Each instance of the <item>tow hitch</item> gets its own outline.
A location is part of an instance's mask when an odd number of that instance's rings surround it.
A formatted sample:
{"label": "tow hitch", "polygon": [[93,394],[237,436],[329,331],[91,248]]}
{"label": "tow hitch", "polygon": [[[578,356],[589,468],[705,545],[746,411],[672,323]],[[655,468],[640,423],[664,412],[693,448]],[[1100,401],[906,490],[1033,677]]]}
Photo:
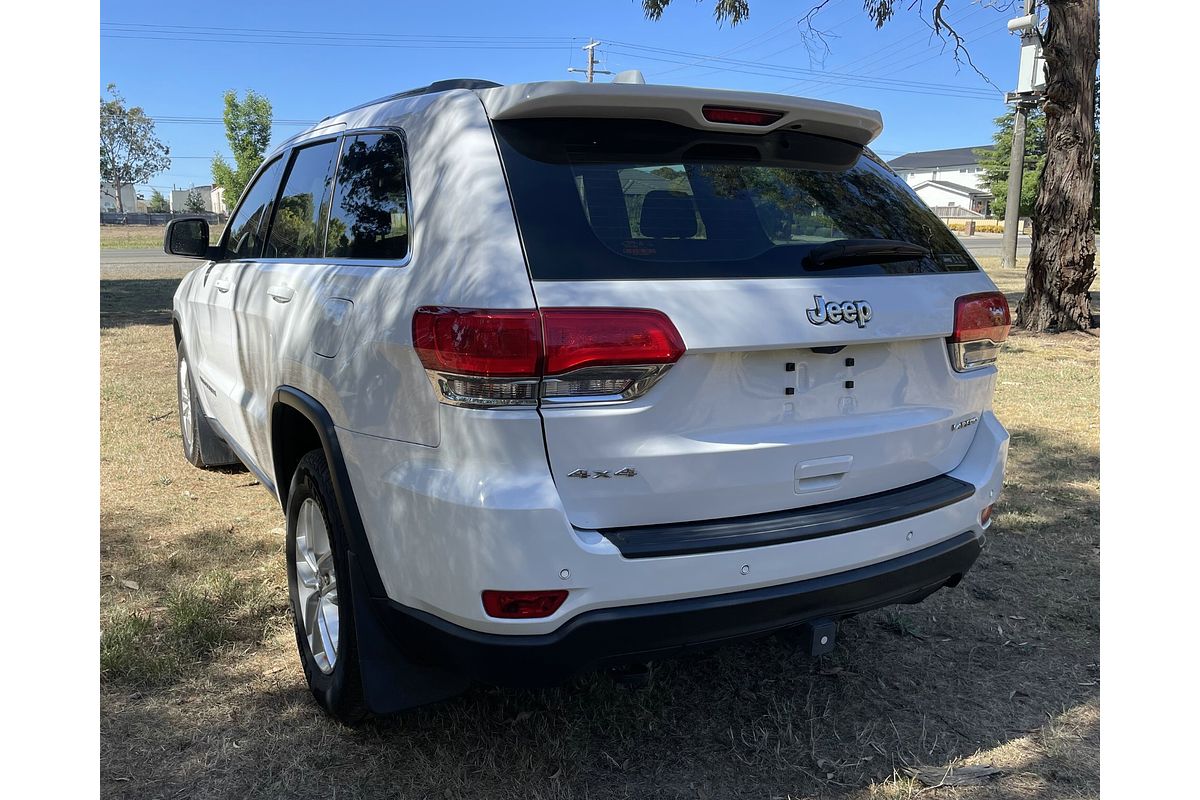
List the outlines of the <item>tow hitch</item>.
{"label": "tow hitch", "polygon": [[826,619],[804,623],[800,629],[804,648],[810,657],[823,655],[832,651],[835,646],[838,626],[836,621]]}

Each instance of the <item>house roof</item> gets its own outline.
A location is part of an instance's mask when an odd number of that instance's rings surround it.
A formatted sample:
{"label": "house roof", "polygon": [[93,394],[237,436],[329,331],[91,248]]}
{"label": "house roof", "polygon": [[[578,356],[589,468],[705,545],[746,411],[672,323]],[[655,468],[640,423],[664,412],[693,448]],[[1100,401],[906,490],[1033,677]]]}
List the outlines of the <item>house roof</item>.
{"label": "house roof", "polygon": [[933,180],[927,180],[913,188],[918,189],[924,186],[929,185],[936,186],[943,189],[967,196],[986,195],[991,195],[990,191],[967,186],[947,181]]}
{"label": "house roof", "polygon": [[887,162],[894,169],[915,169],[972,164],[978,163],[978,159],[973,150],[991,150],[995,148],[993,144],[979,146],[915,152],[906,154]]}

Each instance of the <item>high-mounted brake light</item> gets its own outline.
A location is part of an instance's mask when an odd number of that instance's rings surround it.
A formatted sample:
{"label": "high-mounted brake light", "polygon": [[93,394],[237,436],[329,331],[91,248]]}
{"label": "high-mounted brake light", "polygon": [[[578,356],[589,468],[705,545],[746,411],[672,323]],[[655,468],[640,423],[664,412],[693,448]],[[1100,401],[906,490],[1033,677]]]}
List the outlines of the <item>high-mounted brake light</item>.
{"label": "high-mounted brake light", "polygon": [[1002,345],[1008,335],[1011,325],[1010,308],[1004,295],[998,292],[986,292],[959,297],[955,303],[954,331],[947,341],[952,365],[957,372],[965,372],[992,364],[997,360]]}
{"label": "high-mounted brake light", "polygon": [[631,399],[645,393],[685,352],[685,344],[669,318],[658,310],[621,308],[553,308],[538,310],[502,310],[420,307],[413,317],[413,344],[442,402],[473,407],[536,405],[541,400],[547,403],[611,402]]}
{"label": "high-mounted brake light", "polygon": [[482,602],[486,613],[491,617],[512,619],[548,617],[560,608],[568,595],[568,590],[518,591],[484,590],[482,594]]}
{"label": "high-mounted brake light", "polygon": [[757,126],[764,126],[772,124],[782,118],[784,112],[712,106],[705,105],[702,110],[703,116],[710,122]]}

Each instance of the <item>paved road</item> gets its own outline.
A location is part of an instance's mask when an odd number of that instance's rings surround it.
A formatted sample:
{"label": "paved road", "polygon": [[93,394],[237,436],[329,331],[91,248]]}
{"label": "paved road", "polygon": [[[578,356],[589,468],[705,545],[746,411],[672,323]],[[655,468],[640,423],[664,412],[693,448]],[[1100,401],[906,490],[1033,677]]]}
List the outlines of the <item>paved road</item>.
{"label": "paved road", "polygon": [[[958,236],[959,240],[970,253],[977,257],[992,256],[999,257],[1001,254],[1003,238],[1001,234],[977,234],[973,236]],[[1030,236],[1018,236],[1017,249],[1018,256],[1028,256],[1030,251]]]}
{"label": "paved road", "polygon": [[199,264],[198,260],[168,255],[158,249],[111,249],[101,248],[100,253],[100,278],[105,279],[138,279],[152,277],[181,277]]}
{"label": "paved road", "polygon": [[126,249],[100,248],[100,261],[101,265],[120,264],[175,264],[182,265],[193,260],[164,253],[161,248]]}

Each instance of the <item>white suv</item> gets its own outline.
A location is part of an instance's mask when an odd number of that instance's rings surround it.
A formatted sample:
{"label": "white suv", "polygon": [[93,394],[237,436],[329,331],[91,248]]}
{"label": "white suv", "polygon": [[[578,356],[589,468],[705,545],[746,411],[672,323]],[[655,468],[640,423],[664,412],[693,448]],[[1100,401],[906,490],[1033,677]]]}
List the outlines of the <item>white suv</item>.
{"label": "white suv", "polygon": [[243,462],[279,500],[286,513],[289,582],[300,656],[316,699],[343,721],[404,709],[456,693],[472,679],[508,685],[545,684],[583,670],[641,663],[700,646],[797,626],[814,654],[832,648],[838,620],[872,608],[915,601],[960,580],[978,556],[1003,477],[1008,435],[991,411],[997,356],[1010,324],[1006,298],[918,197],[865,147],[883,127],[876,111],[786,96],[628,83],[547,82],[505,86],[463,79],[443,82],[350,109],[283,143],[266,158],[215,246],[202,219],[175,220],[166,232],[166,251],[206,259],[181,282],[174,303],[183,448],[197,467]]}

